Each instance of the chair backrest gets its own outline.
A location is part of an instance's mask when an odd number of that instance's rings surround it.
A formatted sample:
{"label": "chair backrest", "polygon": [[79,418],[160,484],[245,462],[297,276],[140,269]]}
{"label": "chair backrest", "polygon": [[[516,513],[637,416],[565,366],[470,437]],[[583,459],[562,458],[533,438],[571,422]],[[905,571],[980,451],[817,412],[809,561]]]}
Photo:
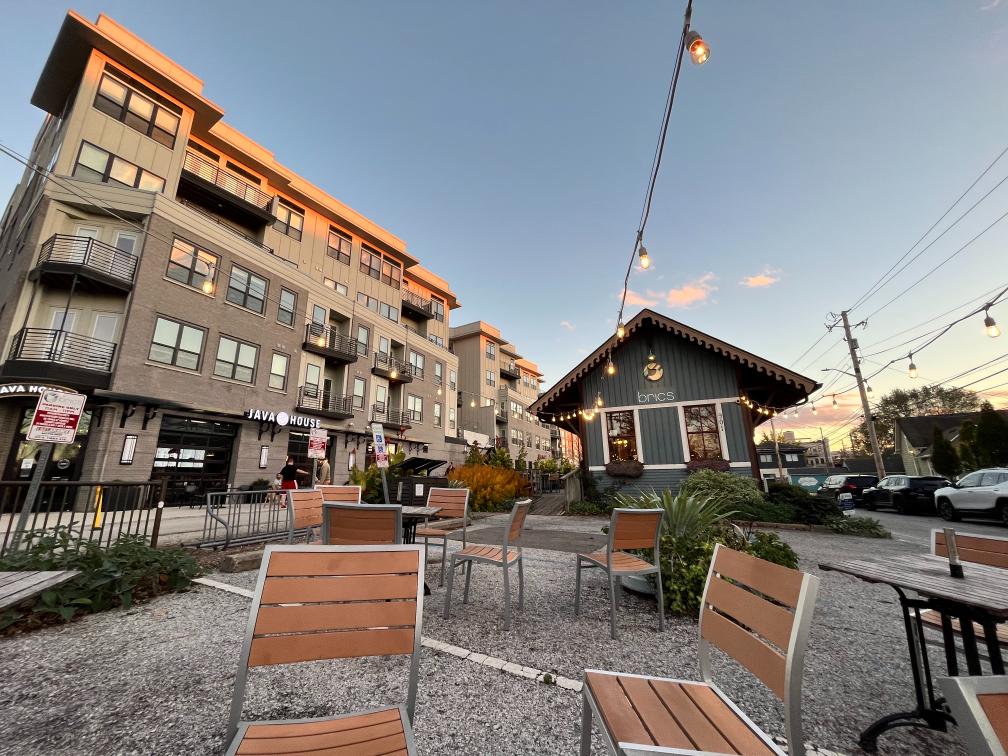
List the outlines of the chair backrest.
{"label": "chair backrest", "polygon": [[531,503],[531,499],[517,500],[513,507],[507,524],[504,533],[504,546],[506,547],[517,541],[521,534]]}
{"label": "chair backrest", "polygon": [[939,678],[938,682],[955,719],[960,736],[971,756],[1002,756],[1008,752],[1008,675],[990,676],[966,676],[947,678]]}
{"label": "chair backrest", "polygon": [[399,544],[402,540],[402,507],[398,505],[372,504],[343,504],[326,502],[322,533],[323,543],[327,545],[370,545]]}
{"label": "chair backrest", "polygon": [[817,577],[754,557],[718,544],[715,548],[700,609],[699,630],[699,658],[701,673],[705,681],[712,682],[709,645],[714,645],[746,667],[772,690],[784,702],[785,726],[790,753],[800,753],[804,747],[801,719],[801,687],[805,653],[819,582]]}
{"label": "chair backrest", "polygon": [[657,549],[665,510],[657,509],[616,508],[612,511],[609,530],[609,552],[631,549]]}
{"label": "chair backrest", "polygon": [[[955,539],[961,561],[1008,569],[1008,538],[956,532]],[[948,558],[948,549],[943,529],[932,529],[931,549],[933,554],[942,557]]]}
{"label": "chair backrest", "polygon": [[295,531],[303,529],[320,527],[322,523],[324,503],[322,493],[317,489],[287,490],[289,537],[289,542],[293,541]]}
{"label": "chair backrest", "polygon": [[419,546],[269,546],[265,549],[239,661],[229,723],[228,741],[234,737],[240,718],[249,667],[370,656],[412,655],[406,705],[412,722],[415,701],[420,650],[424,575],[423,549]]}
{"label": "chair backrest", "polygon": [[348,503],[361,503],[361,487],[349,485],[320,485],[315,488],[322,492],[323,499],[327,502]]}
{"label": "chair backrest", "polygon": [[464,488],[431,488],[428,493],[427,506],[434,507],[440,507],[441,511],[436,515],[440,519],[465,517],[467,513],[469,490]]}

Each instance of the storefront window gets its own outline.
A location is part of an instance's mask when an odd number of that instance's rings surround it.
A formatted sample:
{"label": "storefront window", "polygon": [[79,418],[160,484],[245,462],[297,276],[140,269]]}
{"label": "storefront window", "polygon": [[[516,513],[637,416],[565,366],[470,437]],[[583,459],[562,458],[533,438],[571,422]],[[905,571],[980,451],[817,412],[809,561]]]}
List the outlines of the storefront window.
{"label": "storefront window", "polygon": [[684,407],[685,423],[690,459],[709,459],[722,458],[722,452],[716,404],[696,405]]}
{"label": "storefront window", "polygon": [[[85,410],[81,416],[75,441],[70,444],[55,444],[48,464],[43,473],[43,480],[78,480],[80,476],[80,469],[87,443],[92,414],[90,410]],[[14,440],[14,452],[8,459],[8,467],[3,476],[3,480],[31,480],[41,448],[40,442],[27,440],[26,436],[30,427],[35,407],[33,403],[22,410],[19,431]]]}
{"label": "storefront window", "polygon": [[620,462],[637,461],[638,457],[634,419],[634,414],[631,410],[606,413],[607,434],[609,449],[609,460],[613,462]]}

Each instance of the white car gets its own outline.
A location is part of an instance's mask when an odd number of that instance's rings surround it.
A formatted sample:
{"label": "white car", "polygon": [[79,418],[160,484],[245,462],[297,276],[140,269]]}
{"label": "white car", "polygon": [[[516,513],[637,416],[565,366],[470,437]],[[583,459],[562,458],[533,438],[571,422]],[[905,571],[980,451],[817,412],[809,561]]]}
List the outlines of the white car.
{"label": "white car", "polygon": [[949,521],[958,521],[963,515],[996,517],[1008,526],[1008,468],[988,468],[969,473],[958,480],[954,485],[938,489],[935,493],[935,501],[938,512],[943,519]]}

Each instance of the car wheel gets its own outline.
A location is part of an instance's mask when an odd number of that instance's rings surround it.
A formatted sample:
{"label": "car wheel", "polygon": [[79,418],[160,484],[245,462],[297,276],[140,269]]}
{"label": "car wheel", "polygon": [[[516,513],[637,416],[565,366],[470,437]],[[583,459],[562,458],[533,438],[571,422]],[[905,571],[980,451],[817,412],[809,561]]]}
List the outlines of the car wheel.
{"label": "car wheel", "polygon": [[867,498],[863,500],[863,506],[866,510],[871,511],[876,511],[877,507],[873,499],[867,499]]}
{"label": "car wheel", "polygon": [[999,506],[1000,517],[1003,524],[1008,526],[1008,502],[1001,502]]}
{"label": "car wheel", "polygon": [[893,496],[893,507],[896,512],[902,515],[906,515],[910,514],[910,510],[902,497],[898,496]]}
{"label": "car wheel", "polygon": [[959,521],[960,517],[954,507],[948,499],[941,499],[938,503],[938,508],[939,514],[943,520],[954,522]]}

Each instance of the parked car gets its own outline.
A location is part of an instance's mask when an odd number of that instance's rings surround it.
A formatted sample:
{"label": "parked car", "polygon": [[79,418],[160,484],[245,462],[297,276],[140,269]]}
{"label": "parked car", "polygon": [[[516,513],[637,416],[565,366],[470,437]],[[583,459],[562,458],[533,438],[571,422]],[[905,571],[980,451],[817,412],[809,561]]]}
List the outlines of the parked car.
{"label": "parked car", "polygon": [[846,474],[842,475],[830,475],[818,490],[819,495],[830,496],[837,500],[842,493],[851,493],[855,502],[861,501],[864,489],[874,486],[878,481],[877,476],[861,474]]}
{"label": "parked car", "polygon": [[940,476],[916,476],[894,475],[885,477],[875,485],[864,490],[862,495],[863,507],[869,510],[875,510],[882,507],[891,507],[901,514],[910,514],[933,513],[935,505],[935,493],[938,489],[952,485],[950,481]]}
{"label": "parked car", "polygon": [[936,505],[941,518],[950,521],[958,521],[963,515],[999,518],[1004,524],[1008,525],[1008,468],[1001,467],[978,470],[961,477],[957,482],[935,492]]}

